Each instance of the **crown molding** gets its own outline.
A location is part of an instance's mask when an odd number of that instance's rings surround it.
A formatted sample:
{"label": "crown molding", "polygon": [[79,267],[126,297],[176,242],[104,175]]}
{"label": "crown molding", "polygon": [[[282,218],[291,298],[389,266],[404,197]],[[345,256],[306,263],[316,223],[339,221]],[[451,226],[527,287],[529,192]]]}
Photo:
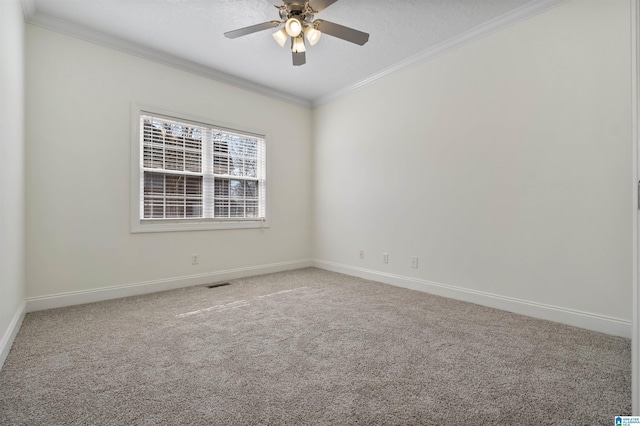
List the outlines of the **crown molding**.
{"label": "crown molding", "polygon": [[457,36],[436,45],[355,83],[311,101],[244,79],[214,69],[194,62],[183,59],[165,52],[125,40],[87,27],[37,12],[34,0],[21,0],[26,22],[38,26],[88,41],[126,53],[150,60],[259,94],[307,108],[316,108],[370,85],[377,81],[423,62],[430,60],[463,46],[564,3],[570,0],[537,0],[489,21]]}
{"label": "crown molding", "polygon": [[476,27],[457,36],[438,44],[362,80],[353,84],[316,99],[312,103],[312,109],[321,106],[374,83],[401,71],[423,62],[430,60],[478,40],[493,33],[555,7],[570,0],[538,0],[513,10]]}
{"label": "crown molding", "polygon": [[125,40],[85,26],[73,23],[51,16],[37,12],[35,5],[35,0],[21,0],[25,17],[27,23],[74,37],[169,66],[233,86],[242,89],[307,108],[311,107],[311,101],[252,82],[176,56],[159,50]]}
{"label": "crown molding", "polygon": [[23,13],[26,21],[28,22],[29,17],[34,15],[36,13],[35,0],[21,0],[22,7],[23,9]]}

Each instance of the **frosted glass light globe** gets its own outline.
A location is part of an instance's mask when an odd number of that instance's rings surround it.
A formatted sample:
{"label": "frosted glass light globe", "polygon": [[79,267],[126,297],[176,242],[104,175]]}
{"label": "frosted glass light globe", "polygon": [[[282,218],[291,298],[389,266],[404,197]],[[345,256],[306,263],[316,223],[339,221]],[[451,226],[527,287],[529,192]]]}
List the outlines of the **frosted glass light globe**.
{"label": "frosted glass light globe", "polygon": [[286,23],[285,26],[285,30],[290,35],[288,36],[295,37],[299,36],[302,31],[302,24],[298,19],[294,18],[290,18]]}

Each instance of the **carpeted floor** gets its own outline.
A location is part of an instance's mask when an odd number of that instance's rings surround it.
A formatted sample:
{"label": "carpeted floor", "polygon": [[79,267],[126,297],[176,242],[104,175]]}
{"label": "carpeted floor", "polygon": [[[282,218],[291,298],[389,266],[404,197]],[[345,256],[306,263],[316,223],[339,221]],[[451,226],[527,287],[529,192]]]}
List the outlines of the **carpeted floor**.
{"label": "carpeted floor", "polygon": [[631,365],[629,340],[315,269],[306,269],[232,281],[231,285],[209,289],[203,286],[28,314],[0,374],[0,424],[51,425],[248,425],[253,424],[298,425],[322,424],[407,425],[484,425],[613,424],[614,416],[631,414]]}

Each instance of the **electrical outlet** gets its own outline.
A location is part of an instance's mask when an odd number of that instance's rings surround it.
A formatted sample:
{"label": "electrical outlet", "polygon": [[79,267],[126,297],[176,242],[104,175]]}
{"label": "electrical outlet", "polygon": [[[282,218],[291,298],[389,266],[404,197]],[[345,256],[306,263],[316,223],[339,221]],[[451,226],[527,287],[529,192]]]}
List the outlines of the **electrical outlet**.
{"label": "electrical outlet", "polygon": [[388,257],[388,253],[383,253],[382,256],[382,262],[386,264],[387,264],[389,260]]}
{"label": "electrical outlet", "polygon": [[417,256],[413,256],[410,258],[411,262],[411,268],[418,268],[418,258]]}
{"label": "electrical outlet", "polygon": [[364,250],[360,250],[359,253],[359,259],[362,259],[360,260],[364,259],[365,254]]}
{"label": "electrical outlet", "polygon": [[196,265],[199,264],[199,255],[197,254],[192,254],[191,258],[192,262],[192,265]]}

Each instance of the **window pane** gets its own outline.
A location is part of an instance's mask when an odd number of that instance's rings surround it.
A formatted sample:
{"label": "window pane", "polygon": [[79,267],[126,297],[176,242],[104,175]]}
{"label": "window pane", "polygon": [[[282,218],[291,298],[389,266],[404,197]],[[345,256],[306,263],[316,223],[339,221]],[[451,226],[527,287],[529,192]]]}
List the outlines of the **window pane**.
{"label": "window pane", "polygon": [[231,201],[230,202],[230,216],[233,217],[244,217],[244,201],[242,200],[233,200]]}
{"label": "window pane", "polygon": [[202,169],[202,148],[204,129],[150,116],[143,116],[143,166],[147,168],[163,169],[179,171],[187,171],[200,173]]}
{"label": "window pane", "polygon": [[228,203],[224,204],[226,203],[216,201],[214,211],[215,216],[218,217],[222,218],[229,217],[229,208]]}
{"label": "window pane", "polygon": [[232,179],[215,179],[215,204],[214,212],[217,217],[235,217],[242,218],[259,217],[259,213],[258,182]]}
{"label": "window pane", "polygon": [[229,196],[229,180],[227,179],[217,179],[216,178],[214,188],[215,186],[215,195],[216,199],[221,198],[228,198]]}
{"label": "window pane", "polygon": [[245,175],[248,177],[257,177],[257,158],[255,157],[246,157],[245,160]]}
{"label": "window pane", "polygon": [[256,181],[246,181],[245,194],[246,198],[256,198],[257,200],[258,192],[258,182]]}
{"label": "window pane", "polygon": [[202,217],[202,200],[197,198],[187,198],[186,203],[186,208],[185,213],[186,217]]}
{"label": "window pane", "polygon": [[186,176],[185,193],[188,197],[202,199],[202,178],[197,176]]}
{"label": "window pane", "polygon": [[234,198],[240,198],[244,197],[244,188],[243,181],[234,180],[230,180],[229,182],[230,192],[230,196]]}
{"label": "window pane", "polygon": [[144,218],[164,218],[164,197],[159,197],[145,196],[144,213]]}
{"label": "window pane", "polygon": [[165,218],[181,218],[185,217],[184,207],[185,209],[184,200],[167,199],[166,204],[166,209]]}
{"label": "window pane", "polygon": [[159,173],[144,172],[144,191],[145,195],[158,195],[162,196],[164,193],[164,180],[163,175]]}
{"label": "window pane", "polygon": [[165,154],[165,164],[164,168],[170,170],[176,170],[180,171],[184,170],[184,153],[185,152],[171,149],[166,149]]}
{"label": "window pane", "polygon": [[223,175],[228,175],[230,166],[229,163],[229,158],[226,156],[218,155],[214,155],[213,163],[214,167],[214,174]]}
{"label": "window pane", "polygon": [[258,139],[219,132],[214,132],[213,136],[214,140],[213,160],[214,168],[214,174],[248,177],[257,177],[258,148]]}
{"label": "window pane", "polygon": [[144,142],[143,147],[143,151],[144,167],[155,168],[163,168],[163,146],[161,142],[161,130],[153,126],[150,120],[146,119],[143,122],[143,138]]}
{"label": "window pane", "polygon": [[202,217],[202,176],[190,176],[158,173],[152,172],[144,172],[144,206],[143,210],[144,218],[193,218]]}
{"label": "window pane", "polygon": [[258,200],[256,199],[254,200],[246,200],[245,205],[245,213],[246,217],[254,217],[254,218],[259,216],[258,204]]}
{"label": "window pane", "polygon": [[200,152],[192,152],[186,151],[184,155],[185,165],[185,170],[188,171],[198,173],[201,171],[201,157],[202,157]]}

